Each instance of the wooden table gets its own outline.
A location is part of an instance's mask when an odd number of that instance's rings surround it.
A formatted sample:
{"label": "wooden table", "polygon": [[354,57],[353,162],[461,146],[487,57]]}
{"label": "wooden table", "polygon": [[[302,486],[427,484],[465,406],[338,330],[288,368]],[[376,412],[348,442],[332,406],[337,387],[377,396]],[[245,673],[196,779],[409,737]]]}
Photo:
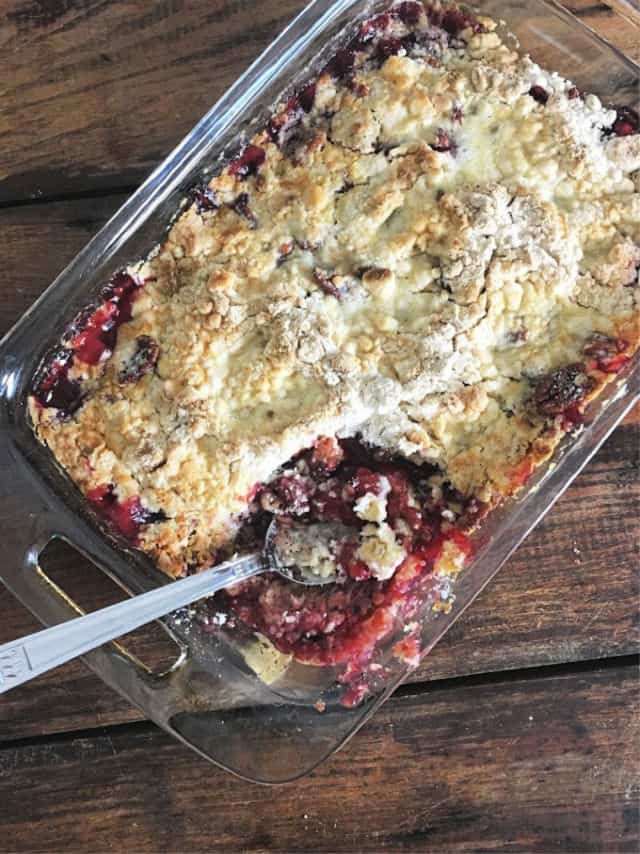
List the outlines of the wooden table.
{"label": "wooden table", "polygon": [[[615,433],[541,526],[407,684],[342,752],[300,783],[270,790],[242,782],[217,770],[171,740],[110,691],[81,662],[74,662],[0,699],[0,850],[5,851],[237,851],[374,851],[383,850],[636,851],[639,845],[638,742],[638,416],[637,411]],[[300,0],[233,0],[4,0],[1,39],[0,251],[3,284],[0,293],[1,335],[137,184],[298,9]],[[57,546],[43,558],[46,566],[86,608],[95,608],[119,597],[98,571]],[[592,26],[638,59],[640,47],[630,27],[616,25],[607,6],[585,1],[572,4]],[[0,593],[0,642],[36,629],[35,620],[6,593]],[[158,633],[145,628],[129,644],[153,665],[168,654]]]}

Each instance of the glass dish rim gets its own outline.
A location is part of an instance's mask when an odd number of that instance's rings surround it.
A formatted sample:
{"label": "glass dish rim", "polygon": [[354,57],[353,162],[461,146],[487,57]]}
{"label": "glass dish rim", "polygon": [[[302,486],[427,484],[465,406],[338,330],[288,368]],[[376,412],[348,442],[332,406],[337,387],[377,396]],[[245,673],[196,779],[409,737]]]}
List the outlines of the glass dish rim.
{"label": "glass dish rim", "polygon": [[[101,254],[110,254],[122,245],[133,220],[150,213],[172,192],[180,175],[186,175],[210,143],[211,137],[221,133],[245,107],[244,101],[235,108],[226,103],[239,87],[250,80],[244,95],[249,99],[262,86],[264,77],[273,75],[292,58],[288,51],[302,51],[334,16],[356,5],[355,0],[316,0],[302,10],[280,35],[194,127],[190,132],[46,290],[0,342],[0,403],[6,416],[8,399],[14,408],[25,404],[11,395],[11,364],[12,348],[30,319],[43,310],[61,285],[73,279],[84,264],[90,264],[102,240]],[[633,404],[640,381],[640,366],[636,361],[622,374],[609,406],[602,406],[593,423],[599,425],[597,432],[590,428],[577,439],[571,441],[562,461],[578,459],[569,476],[556,486],[556,490],[526,530],[500,559],[497,566],[480,587],[467,591],[468,600],[444,625],[431,645],[432,647],[493,577],[507,557],[548,510]],[[406,672],[389,686],[363,713],[359,722],[342,741],[327,753],[333,752],[350,738],[406,676]],[[554,0],[538,0],[541,6],[556,7],[565,18],[569,17],[580,27],[587,29],[583,23]],[[260,72],[261,66],[269,61],[269,55],[280,42],[284,46],[275,66]],[[591,33],[592,37],[613,50],[639,73],[638,67],[601,37]],[[325,9],[310,27],[305,25],[305,16],[309,16],[316,6]],[[105,539],[104,530],[91,527],[91,537]],[[470,576],[468,569],[455,587],[462,606],[460,583]],[[545,482],[537,488],[548,490],[553,482],[552,472]],[[95,561],[101,563],[107,561],[106,550],[98,550],[104,559]],[[163,576],[153,578],[154,582],[169,581]],[[580,447],[582,455],[572,454],[572,449]],[[294,35],[300,26],[305,26],[302,35]],[[14,369],[14,392],[21,386],[15,379]],[[64,511],[73,515],[74,511],[65,505]],[[142,228],[147,219],[143,219],[137,227]],[[621,392],[626,382],[627,394]],[[565,471],[558,466],[554,471]]]}

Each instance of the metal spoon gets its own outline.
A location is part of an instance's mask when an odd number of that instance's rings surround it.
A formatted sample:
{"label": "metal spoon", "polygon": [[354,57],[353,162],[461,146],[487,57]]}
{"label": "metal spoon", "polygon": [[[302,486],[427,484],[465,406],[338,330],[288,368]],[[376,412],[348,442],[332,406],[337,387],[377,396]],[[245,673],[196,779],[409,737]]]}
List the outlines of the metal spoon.
{"label": "metal spoon", "polygon": [[254,553],[229,561],[195,575],[86,615],[34,633],[19,640],[0,645],[0,694],[24,683],[47,671],[143,625],[233,584],[268,571],[277,572],[288,580],[305,585],[323,585],[337,580],[338,571],[334,563],[331,573],[325,560],[318,564],[311,551],[305,550],[313,538],[322,550],[350,530],[343,526],[319,524],[304,526],[283,526],[274,518],[267,531],[262,552]]}

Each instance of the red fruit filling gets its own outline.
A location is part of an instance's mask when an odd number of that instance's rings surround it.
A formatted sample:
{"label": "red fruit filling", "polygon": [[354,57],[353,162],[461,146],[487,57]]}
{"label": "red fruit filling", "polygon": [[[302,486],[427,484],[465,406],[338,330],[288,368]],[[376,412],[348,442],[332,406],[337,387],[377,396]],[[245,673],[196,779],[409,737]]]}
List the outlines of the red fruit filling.
{"label": "red fruit filling", "polygon": [[533,401],[538,411],[545,416],[561,416],[561,429],[569,430],[582,423],[585,403],[588,396],[596,386],[596,380],[590,373],[594,371],[612,374],[617,373],[631,359],[625,352],[628,346],[626,341],[597,334],[584,346],[583,351],[587,358],[584,363],[574,363],[555,370],[538,379],[534,390]]}
{"label": "red fruit filling", "polygon": [[59,349],[47,363],[36,380],[33,389],[34,398],[42,407],[53,407],[59,410],[60,417],[69,417],[82,405],[84,396],[80,382],[68,376],[75,359],[84,364],[95,365],[109,358],[115,347],[119,327],[132,318],[132,305],[143,285],[126,273],[120,271],[103,290],[101,294],[103,301],[95,310],[82,312],[73,322],[67,333],[65,346]]}
{"label": "red fruit filling", "polygon": [[475,33],[485,32],[485,28],[474,16],[461,10],[457,9],[438,10],[428,9],[427,12],[430,22],[433,26],[440,27],[452,36],[458,36],[463,30],[468,29]]}
{"label": "red fruit filling", "polygon": [[264,162],[266,157],[266,153],[264,149],[259,146],[252,144],[248,144],[244,150],[229,166],[229,172],[243,179],[251,175],[255,175]]}
{"label": "red fruit filling", "polygon": [[200,214],[217,209],[219,205],[215,191],[207,186],[193,188],[190,194],[191,202],[196,206],[196,211]]}
{"label": "red fruit filling", "polygon": [[359,544],[351,538],[342,543],[337,553],[337,562],[345,574],[339,582],[320,587],[301,587],[274,575],[261,576],[216,595],[210,607],[215,611],[227,610],[234,619],[270,638],[278,649],[308,663],[349,665],[343,680],[352,681],[363,674],[379,642],[413,616],[434,593],[438,582],[433,570],[446,542],[452,540],[465,555],[471,552],[469,540],[456,519],[460,519],[468,502],[456,493],[454,502],[435,497],[429,480],[437,470],[429,465],[418,466],[354,439],[337,440],[324,436],[310,449],[296,456],[270,483],[260,485],[239,541],[255,548],[274,514],[304,522],[341,522],[358,531],[369,523],[358,516],[358,502],[365,496],[379,496],[386,501],[386,521],[406,553],[391,577],[380,581],[357,553]]}
{"label": "red fruit filling", "polygon": [[602,372],[616,374],[631,359],[625,352],[629,344],[623,339],[616,339],[601,335],[596,335],[584,348],[584,354],[589,357],[588,367]]}
{"label": "red fruit filling", "polygon": [[167,517],[163,511],[152,511],[144,507],[139,497],[135,496],[122,501],[118,499],[112,484],[105,484],[88,491],[87,497],[97,511],[110,522],[112,526],[130,542],[136,544],[142,527],[155,522],[165,521]]}
{"label": "red fruit filling", "polygon": [[317,267],[314,270],[314,278],[323,291],[339,301],[341,300],[343,295],[338,286],[334,282],[329,274],[321,268]]}
{"label": "red fruit filling", "polygon": [[41,378],[36,383],[33,390],[34,397],[41,406],[57,408],[63,418],[71,415],[81,406],[83,399],[82,389],[80,383],[69,378],[68,374],[73,358],[73,351],[62,347],[49,362]]}
{"label": "red fruit filling", "polygon": [[637,133],[640,129],[640,117],[636,111],[630,107],[626,106],[616,108],[616,118],[611,128],[611,132],[619,137],[631,135]]}
{"label": "red fruit filling", "polygon": [[115,347],[119,326],[132,318],[132,305],[139,292],[141,285],[126,273],[118,273],[103,292],[104,301],[82,324],[82,329],[69,342],[68,346],[74,351],[74,355],[82,362],[93,365],[108,358]]}
{"label": "red fruit filling", "polygon": [[417,2],[401,2],[392,9],[392,14],[398,17],[406,26],[411,27],[417,26],[424,11],[422,4]]}
{"label": "red fruit filling", "polygon": [[430,147],[435,151],[443,153],[449,152],[453,155],[455,155],[457,148],[457,144],[447,132],[441,128],[436,131],[436,138],[434,143],[432,143]]}

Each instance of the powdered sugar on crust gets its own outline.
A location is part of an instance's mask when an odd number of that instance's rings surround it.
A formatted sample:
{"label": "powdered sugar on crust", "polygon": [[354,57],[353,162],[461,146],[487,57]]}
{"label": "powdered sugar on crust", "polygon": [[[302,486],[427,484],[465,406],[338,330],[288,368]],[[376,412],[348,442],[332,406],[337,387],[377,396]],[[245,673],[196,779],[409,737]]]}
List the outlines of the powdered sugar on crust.
{"label": "powdered sugar on crust", "polygon": [[[140,284],[130,318],[119,327],[114,352],[92,366],[73,357],[67,376],[83,390],[70,413],[33,398],[30,407],[38,434],[85,494],[108,483],[122,502],[134,496],[162,517],[140,527],[139,544],[172,576],[205,566],[231,542],[253,487],[322,435],[354,436],[414,459],[434,463],[457,491],[489,502],[512,491],[524,459],[539,461],[550,453],[561,432],[560,419],[532,405],[538,378],[583,359],[584,347],[596,335],[623,340],[628,354],[638,343],[637,271],[640,264],[640,135],[612,136],[616,113],[591,96],[577,98],[570,83],[507,48],[488,19],[453,34],[417,12],[409,22],[393,16],[350,57],[331,63],[303,99],[283,110],[232,165],[200,191],[153,254],[129,270]],[[393,554],[379,572],[392,571]]]}

